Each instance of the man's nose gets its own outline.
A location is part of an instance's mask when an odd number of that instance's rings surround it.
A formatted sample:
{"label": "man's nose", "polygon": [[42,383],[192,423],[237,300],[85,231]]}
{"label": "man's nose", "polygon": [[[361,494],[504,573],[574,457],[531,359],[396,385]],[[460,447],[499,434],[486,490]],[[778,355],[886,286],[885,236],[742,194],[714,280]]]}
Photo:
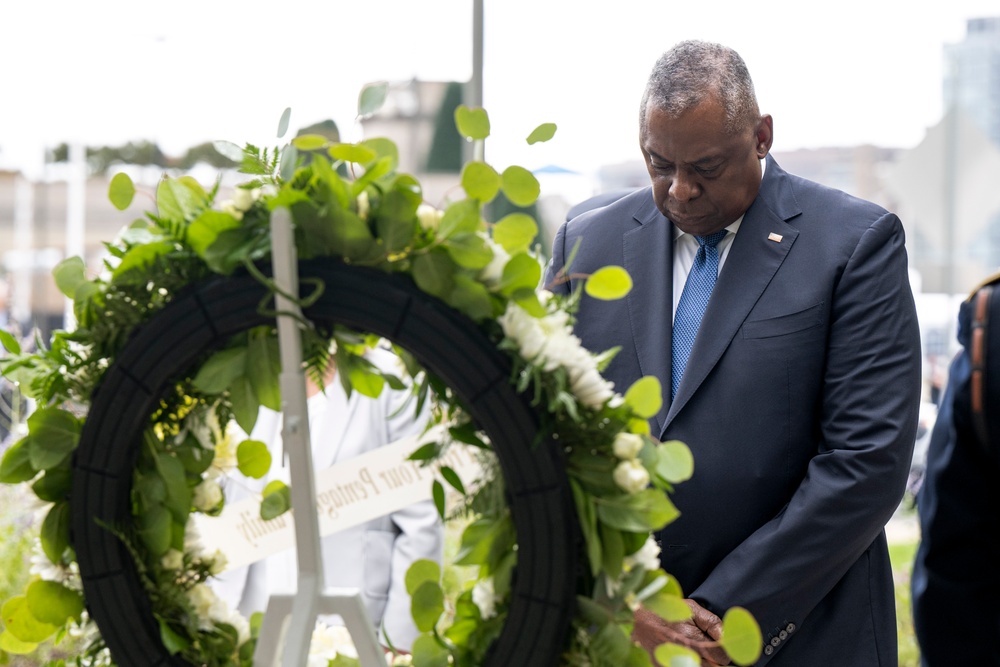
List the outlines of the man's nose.
{"label": "man's nose", "polygon": [[687,201],[697,197],[700,192],[700,189],[696,181],[690,175],[684,174],[679,170],[675,173],[671,184],[669,193],[672,198],[678,201]]}

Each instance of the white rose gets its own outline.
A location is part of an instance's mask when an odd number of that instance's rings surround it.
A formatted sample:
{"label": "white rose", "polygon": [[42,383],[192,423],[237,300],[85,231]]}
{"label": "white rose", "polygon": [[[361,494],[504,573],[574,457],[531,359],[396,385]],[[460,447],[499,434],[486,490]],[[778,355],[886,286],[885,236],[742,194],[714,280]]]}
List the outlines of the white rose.
{"label": "white rose", "polygon": [[473,601],[479,609],[483,618],[487,619],[496,615],[496,597],[492,578],[488,578],[483,580],[477,581],[472,590],[472,597]]}
{"label": "white rose", "polygon": [[254,202],[260,195],[260,189],[255,189],[237,188],[234,192],[232,202],[236,209],[244,212],[250,209]]}
{"label": "white rose", "polygon": [[436,230],[438,227],[443,216],[443,211],[427,204],[420,204],[416,212],[417,218],[421,227],[430,230]]}
{"label": "white rose", "polygon": [[628,493],[635,493],[647,487],[650,480],[649,474],[641,462],[635,459],[626,461],[622,461],[615,469],[613,473],[613,479],[618,486]]}
{"label": "white rose", "polygon": [[621,459],[626,460],[634,459],[639,453],[644,445],[644,440],[639,434],[623,432],[616,435],[613,445],[613,449],[615,456]]}
{"label": "white rose", "polygon": [[209,572],[214,575],[217,575],[225,571],[228,564],[228,560],[225,554],[220,550],[216,550],[214,554],[211,557],[212,564]]}
{"label": "white rose", "polygon": [[170,549],[161,559],[161,565],[168,570],[177,570],[183,568],[183,553],[175,549]]}
{"label": "white rose", "polygon": [[243,216],[243,211],[237,207],[233,201],[227,200],[220,205],[221,211],[228,214],[237,220],[242,220]]}
{"label": "white rose", "polygon": [[358,196],[356,201],[357,205],[357,215],[362,220],[366,220],[370,209],[370,203],[369,196],[366,190],[363,190]]}
{"label": "white rose", "polygon": [[223,501],[223,492],[219,483],[211,479],[206,479],[194,488],[192,504],[195,508],[203,512],[209,511],[217,507]]}
{"label": "white rose", "polygon": [[647,572],[657,570],[660,566],[660,546],[651,534],[640,549],[636,552],[625,557],[623,562],[628,569],[634,566],[642,566]]}
{"label": "white rose", "polygon": [[487,242],[493,253],[493,256],[489,264],[480,271],[479,278],[488,285],[493,286],[497,285],[502,278],[503,270],[510,258],[510,256],[504,248],[495,242],[489,241]]}

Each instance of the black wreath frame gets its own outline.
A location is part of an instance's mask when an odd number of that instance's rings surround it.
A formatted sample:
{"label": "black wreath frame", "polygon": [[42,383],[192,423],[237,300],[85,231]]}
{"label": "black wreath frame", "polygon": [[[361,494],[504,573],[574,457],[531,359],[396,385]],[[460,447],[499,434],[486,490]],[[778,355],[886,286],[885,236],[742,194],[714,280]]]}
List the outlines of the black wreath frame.
{"label": "black wreath frame", "polygon": [[[409,277],[324,259],[299,261],[299,281],[321,279],[326,287],[321,297],[303,313],[319,327],[340,324],[386,338],[412,353],[422,366],[445,382],[457,395],[491,441],[503,473],[518,544],[518,558],[507,619],[484,664],[490,667],[555,665],[564,649],[575,607],[582,539],[561,452],[551,440],[534,446],[539,420],[527,397],[511,386],[511,361],[472,320],[416,287]],[[105,375],[94,395],[74,458],[71,500],[71,542],[76,551],[87,606],[116,662],[124,666],[159,667],[189,664],[166,650],[130,551],[107,527],[131,523],[130,496],[142,432],[166,391],[199,359],[240,332],[275,321],[258,310],[267,293],[265,286],[249,275],[210,279],[194,286],[138,328]]]}

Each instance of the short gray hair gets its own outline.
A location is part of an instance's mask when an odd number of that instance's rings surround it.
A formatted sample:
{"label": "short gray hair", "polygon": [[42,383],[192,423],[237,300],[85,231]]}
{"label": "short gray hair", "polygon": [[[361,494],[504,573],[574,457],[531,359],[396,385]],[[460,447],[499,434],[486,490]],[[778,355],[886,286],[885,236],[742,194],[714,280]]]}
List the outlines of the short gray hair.
{"label": "short gray hair", "polygon": [[662,55],[655,64],[647,82],[640,106],[640,128],[645,134],[648,109],[652,107],[662,110],[676,117],[715,95],[721,102],[727,118],[726,130],[732,134],[755,126],[760,114],[753,83],[745,63],[739,54],[731,48],[718,44],[694,40],[679,42]]}

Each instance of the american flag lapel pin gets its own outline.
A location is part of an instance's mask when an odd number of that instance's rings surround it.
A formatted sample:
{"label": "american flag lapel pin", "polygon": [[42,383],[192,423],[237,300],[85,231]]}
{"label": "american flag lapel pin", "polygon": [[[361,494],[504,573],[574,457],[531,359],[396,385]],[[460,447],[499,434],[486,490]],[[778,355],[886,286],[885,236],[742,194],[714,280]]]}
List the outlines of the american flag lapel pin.
{"label": "american flag lapel pin", "polygon": [[782,241],[783,237],[782,235],[775,233],[771,232],[768,237],[768,240],[778,243]]}

